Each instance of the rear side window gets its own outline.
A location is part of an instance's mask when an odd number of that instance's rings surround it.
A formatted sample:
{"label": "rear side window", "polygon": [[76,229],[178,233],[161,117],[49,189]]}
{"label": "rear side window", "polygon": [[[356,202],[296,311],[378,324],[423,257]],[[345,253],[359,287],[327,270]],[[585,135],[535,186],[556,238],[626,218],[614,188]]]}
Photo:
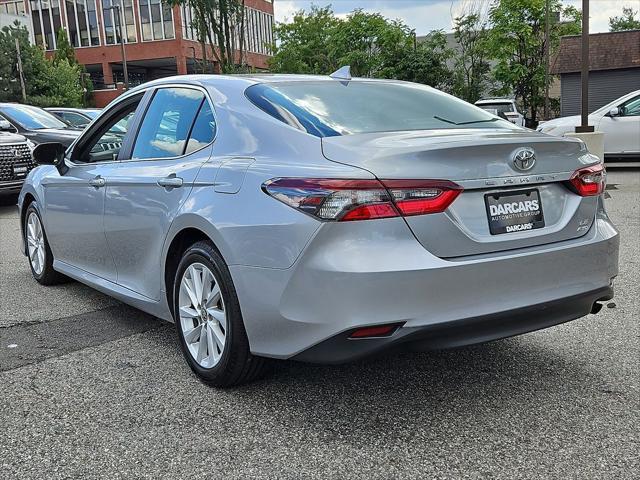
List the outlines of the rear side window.
{"label": "rear side window", "polygon": [[283,122],[319,137],[375,132],[461,128],[492,128],[515,129],[519,128],[475,106],[427,86],[409,83],[355,81],[351,82],[325,81],[260,83],[245,90],[249,100],[267,113]]}
{"label": "rear side window", "polygon": [[[187,150],[187,143],[197,118],[199,119],[202,107],[208,103],[203,93],[197,90],[184,88],[163,88],[156,92],[146,112],[138,133],[132,155],[132,159],[156,159],[177,157],[183,155]],[[190,148],[187,153],[197,149]],[[201,131],[200,138],[205,135]]]}
{"label": "rear side window", "polygon": [[216,128],[214,116],[208,101],[205,100],[202,104],[193,126],[185,151],[186,154],[196,151],[212,142],[215,136]]}

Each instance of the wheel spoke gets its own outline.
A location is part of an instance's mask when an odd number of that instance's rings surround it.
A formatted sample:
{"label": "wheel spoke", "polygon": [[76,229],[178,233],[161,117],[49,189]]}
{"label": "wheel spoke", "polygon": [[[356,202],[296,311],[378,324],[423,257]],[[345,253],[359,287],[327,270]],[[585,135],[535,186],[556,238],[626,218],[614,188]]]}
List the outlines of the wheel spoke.
{"label": "wheel spoke", "polygon": [[184,333],[184,337],[187,344],[191,344],[197,342],[200,337],[201,332],[202,328],[201,326],[198,326],[189,331]]}
{"label": "wheel spoke", "polygon": [[219,323],[226,332],[226,316],[225,312],[217,308],[208,308],[207,313]]}
{"label": "wheel spoke", "polygon": [[205,306],[208,307],[216,305],[219,302],[221,295],[220,289],[217,283],[213,285],[212,285],[211,289],[207,297],[205,302]]}
{"label": "wheel spoke", "polygon": [[199,327],[201,331],[199,340],[196,360],[200,363],[206,357],[207,343],[207,328],[203,325]]}
{"label": "wheel spoke", "polygon": [[197,304],[193,304],[199,306],[202,298],[203,287],[201,273],[193,264],[190,268],[191,278],[194,289],[194,293],[197,300]]}
{"label": "wheel spoke", "polygon": [[225,342],[225,337],[220,328],[218,324],[212,324],[210,329],[209,330],[213,335],[216,343],[221,353],[223,351]]}
{"label": "wheel spoke", "polygon": [[180,306],[180,311],[181,317],[183,316],[189,318],[196,318],[198,317],[198,313],[194,308],[187,306],[182,306],[181,308]]}
{"label": "wheel spoke", "polygon": [[192,284],[190,280],[189,279],[185,277],[180,287],[184,289],[192,304],[195,307],[199,306],[196,294]]}
{"label": "wheel spoke", "polygon": [[214,345],[214,335],[211,328],[208,324],[204,324],[207,325],[207,338],[208,354],[210,358],[210,362],[214,362],[213,361],[218,355],[217,356],[217,351]]}

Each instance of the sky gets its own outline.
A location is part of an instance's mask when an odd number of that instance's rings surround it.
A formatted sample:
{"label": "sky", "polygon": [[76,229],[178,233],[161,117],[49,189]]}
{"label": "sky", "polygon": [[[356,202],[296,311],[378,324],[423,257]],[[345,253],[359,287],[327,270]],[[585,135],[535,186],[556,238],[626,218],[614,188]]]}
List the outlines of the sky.
{"label": "sky", "polygon": [[[427,34],[430,30],[442,29],[446,31],[452,31],[452,19],[474,3],[482,3],[487,4],[489,0],[340,0],[274,0],[274,6],[276,20],[282,22],[292,18],[293,13],[301,9],[308,10],[312,4],[323,7],[330,4],[337,15],[342,16],[357,8],[361,8],[368,12],[378,12],[391,19],[400,19],[411,28],[415,29],[418,35]],[[632,7],[636,11],[640,10],[640,0],[590,0],[590,33],[609,31],[608,22],[610,17],[620,15],[624,6]],[[564,5],[573,5],[580,8],[583,0],[563,0]]]}

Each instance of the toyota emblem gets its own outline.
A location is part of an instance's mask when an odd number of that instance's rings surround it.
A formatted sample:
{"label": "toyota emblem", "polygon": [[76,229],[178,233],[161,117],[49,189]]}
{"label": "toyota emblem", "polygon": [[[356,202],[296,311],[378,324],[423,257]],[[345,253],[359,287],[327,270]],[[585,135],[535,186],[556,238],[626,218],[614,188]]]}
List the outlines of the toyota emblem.
{"label": "toyota emblem", "polygon": [[524,171],[531,170],[534,166],[536,162],[536,158],[534,150],[530,148],[520,148],[513,153],[512,159],[514,166],[517,170]]}

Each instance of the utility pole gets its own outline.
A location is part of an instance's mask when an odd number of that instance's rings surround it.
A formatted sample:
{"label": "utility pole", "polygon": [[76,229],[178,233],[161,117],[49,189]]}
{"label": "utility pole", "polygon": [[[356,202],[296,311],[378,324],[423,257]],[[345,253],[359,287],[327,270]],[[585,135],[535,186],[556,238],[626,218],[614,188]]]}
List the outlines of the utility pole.
{"label": "utility pole", "polygon": [[124,81],[124,86],[125,90],[129,89],[128,73],[126,53],[125,48],[125,40],[123,35],[122,24],[122,17],[123,13],[120,4],[115,4],[111,6],[104,9],[105,10],[111,10],[115,11],[117,17],[118,23],[118,31],[120,38],[121,54],[122,58]]}
{"label": "utility pole", "polygon": [[20,47],[18,38],[15,38],[15,43],[17,55],[17,67],[19,75],[21,87],[22,97],[23,102],[26,103],[26,91],[24,77],[22,64]]}
{"label": "utility pole", "polygon": [[544,119],[549,120],[549,75],[550,66],[549,63],[549,56],[550,28],[549,23],[550,19],[549,10],[549,4],[550,0],[545,0],[545,87],[544,110]]}
{"label": "utility pole", "polygon": [[582,0],[582,31],[581,60],[582,64],[581,75],[581,125],[574,128],[577,133],[583,133],[594,132],[594,127],[588,125],[588,117],[589,101],[588,97],[589,59],[589,0]]}

